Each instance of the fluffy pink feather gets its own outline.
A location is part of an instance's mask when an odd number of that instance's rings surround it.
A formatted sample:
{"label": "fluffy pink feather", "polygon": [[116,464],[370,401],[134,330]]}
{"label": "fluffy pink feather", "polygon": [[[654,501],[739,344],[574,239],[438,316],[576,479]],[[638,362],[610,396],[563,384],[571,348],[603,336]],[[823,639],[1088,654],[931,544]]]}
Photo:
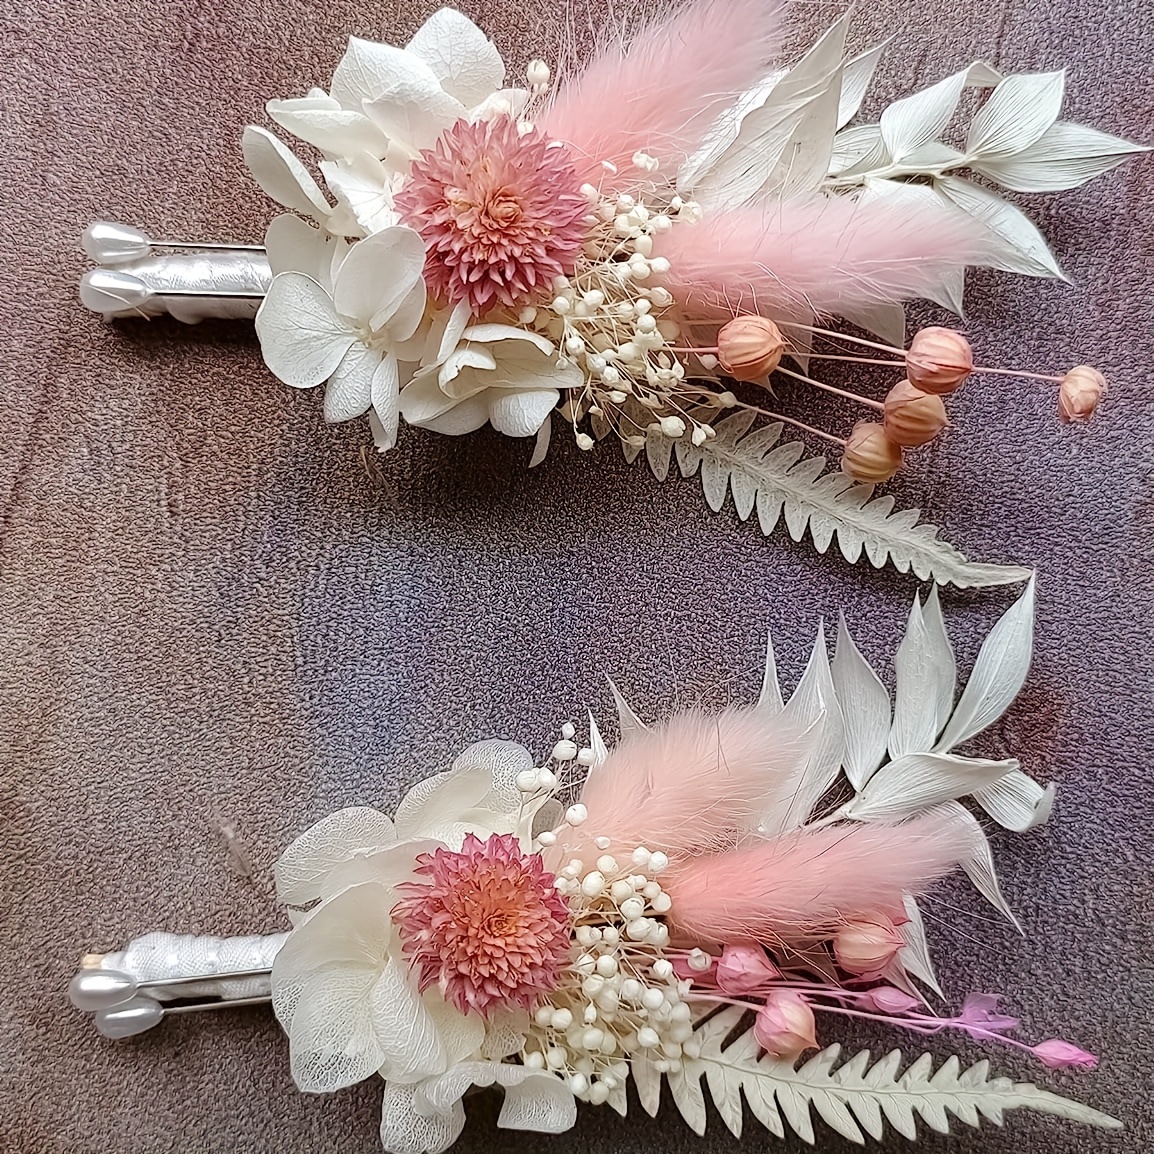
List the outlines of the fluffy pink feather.
{"label": "fluffy pink feather", "polygon": [[873,202],[860,205],[845,197],[817,197],[705,214],[697,225],[674,228],[662,237],[656,251],[670,260],[669,288],[692,317],[724,320],[740,310],[790,318],[812,314],[840,315],[883,302],[920,298],[941,299],[940,282],[946,274],[988,261],[993,254],[985,226],[946,205]]}
{"label": "fluffy pink feather", "polygon": [[657,157],[665,167],[675,165],[694,150],[720,111],[760,78],[779,49],[784,3],[780,0],[708,0],[688,5],[629,40],[602,50],[585,69],[561,86],[539,122],[548,134],[571,145],[575,153],[589,162],[583,177],[595,183],[605,174],[600,163],[607,160],[626,173],[638,149]]}
{"label": "fluffy pink feather", "polygon": [[614,749],[603,766],[591,773],[580,796],[589,813],[580,835],[610,837],[618,849],[630,850],[639,845],[666,852],[671,858],[732,848],[757,825],[757,820],[778,798],[784,783],[789,783],[808,744],[778,717],[768,717],[750,709],[731,710],[713,716],[694,711],[673,717],[658,728],[631,735]]}
{"label": "fluffy pink feather", "polygon": [[902,913],[902,894],[923,892],[927,884],[948,872],[971,848],[969,832],[929,813],[896,826],[841,825],[808,832],[804,830],[722,854],[677,862],[661,880],[673,901],[670,926],[683,941],[700,944],[755,940],[770,945],[802,943],[826,936],[848,920]]}

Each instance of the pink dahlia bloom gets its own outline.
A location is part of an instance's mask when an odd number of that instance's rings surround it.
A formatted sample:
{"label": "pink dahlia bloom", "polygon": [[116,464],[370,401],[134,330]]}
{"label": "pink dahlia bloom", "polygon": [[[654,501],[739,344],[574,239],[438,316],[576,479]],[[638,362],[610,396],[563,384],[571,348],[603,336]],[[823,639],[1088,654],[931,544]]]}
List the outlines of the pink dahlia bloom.
{"label": "pink dahlia bloom", "polygon": [[442,133],[433,149],[424,151],[414,164],[410,180],[394,201],[405,222],[422,236],[427,248],[425,279],[433,294],[452,303],[467,299],[478,316],[497,304],[514,305],[549,287],[552,278],[571,272],[585,238],[583,219],[589,210],[567,148],[534,130],[522,135],[511,117],[473,123],[461,120]]}
{"label": "pink dahlia bloom", "polygon": [[554,876],[543,869],[540,855],[525,855],[514,836],[494,833],[485,843],[470,833],[459,853],[444,849],[418,856],[416,873],[429,880],[397,885],[403,899],[391,911],[408,957],[418,974],[421,993],[435,984],[460,1012],[487,1012],[512,1005],[527,1009],[555,987],[569,959],[570,932],[568,907],[554,889]]}

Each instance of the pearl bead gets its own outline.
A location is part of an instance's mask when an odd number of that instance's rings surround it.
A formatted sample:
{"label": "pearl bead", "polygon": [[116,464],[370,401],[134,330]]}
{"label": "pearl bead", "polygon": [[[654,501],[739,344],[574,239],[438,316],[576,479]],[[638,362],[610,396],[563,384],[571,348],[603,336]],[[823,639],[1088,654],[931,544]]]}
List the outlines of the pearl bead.
{"label": "pearl bead", "polygon": [[83,1011],[94,1011],[111,1008],[129,1001],[137,988],[137,981],[129,975],[118,971],[93,969],[83,971],[74,977],[69,986],[69,996],[74,1006]]}
{"label": "pearl bead", "polygon": [[157,1025],[164,1015],[164,1010],[160,1003],[153,999],[145,996],[136,996],[114,1008],[99,1010],[95,1016],[95,1024],[99,1034],[112,1039],[121,1039],[141,1033]]}

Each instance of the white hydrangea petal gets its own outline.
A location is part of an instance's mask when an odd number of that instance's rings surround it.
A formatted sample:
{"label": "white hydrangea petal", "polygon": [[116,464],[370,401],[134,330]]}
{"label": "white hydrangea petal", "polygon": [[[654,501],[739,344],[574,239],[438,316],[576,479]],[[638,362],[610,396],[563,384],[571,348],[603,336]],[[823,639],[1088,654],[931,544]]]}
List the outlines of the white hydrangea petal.
{"label": "white hydrangea petal", "polygon": [[427,346],[422,359],[422,365],[440,364],[454,351],[471,319],[471,308],[468,300],[462,300],[450,309],[445,309],[438,313],[429,329]]}
{"label": "white hydrangea petal", "polygon": [[460,401],[448,400],[449,407],[444,409],[437,415],[416,420],[409,420],[409,423],[443,435],[454,436],[466,435],[483,427],[489,421],[489,400],[492,390],[486,390]]}
{"label": "white hydrangea petal", "polygon": [[271,982],[273,1008],[290,1040],[290,1062],[294,1079],[303,1091],[333,1091],[366,1078],[380,1067],[386,1052],[376,1036],[374,1015],[367,1009],[383,972],[388,970],[389,949],[393,935],[388,893],[374,883],[351,888],[318,908],[294,930],[274,959]]}
{"label": "white hydrangea petal", "polygon": [[[416,333],[424,318],[427,299],[427,289],[422,277],[413,285],[408,294],[387,320],[387,331],[391,343],[407,341]],[[376,318],[373,318],[373,327],[377,327]]]}
{"label": "white hydrangea petal", "polygon": [[373,320],[375,327],[392,316],[406,300],[422,276],[425,259],[424,243],[416,232],[404,227],[394,227],[373,234],[353,246],[336,276],[333,301],[340,314],[366,321]]}
{"label": "white hydrangea petal", "polygon": [[436,93],[442,91],[438,78],[429,66],[418,56],[396,46],[350,37],[347,50],[335,70],[330,88],[331,95],[346,109],[360,111],[363,102],[377,100],[403,88],[415,92]]}
{"label": "white hydrangea petal", "polygon": [[383,358],[373,377],[371,392],[372,409],[369,417],[375,417],[379,425],[379,430],[374,430],[374,440],[379,450],[388,450],[396,445],[399,423],[399,367],[395,356],[390,355]]}
{"label": "white hydrangea petal", "polygon": [[369,118],[359,111],[342,109],[337,101],[327,98],[323,102],[312,97],[284,100],[271,100],[266,106],[270,118],[281,127],[303,141],[331,155],[352,157],[361,151],[375,156],[384,154],[387,147],[387,141]]}
{"label": "white hydrangea petal", "polygon": [[528,104],[531,94],[528,89],[514,88],[504,88],[492,94],[470,110],[469,118],[471,122],[487,121],[499,117],[508,116],[519,117]]}
{"label": "white hydrangea petal", "polygon": [[519,1081],[506,1085],[505,1098],[497,1123],[497,1127],[551,1134],[561,1134],[575,1125],[577,1115],[576,1098],[561,1077],[544,1071],[527,1071]]}
{"label": "white hydrangea petal", "polygon": [[245,162],[253,177],[264,192],[279,204],[323,222],[329,215],[330,207],[316,182],[303,164],[288,147],[270,132],[257,126],[250,125],[245,128],[242,138],[242,151]]}
{"label": "white hydrangea petal", "polygon": [[527,437],[537,433],[546,419],[559,402],[560,396],[558,390],[549,388],[537,390],[494,390],[489,408],[490,422],[498,432],[511,437]]}
{"label": "white hydrangea petal", "polygon": [[285,273],[274,277],[255,319],[255,325],[266,366],[284,383],[297,388],[314,387],[330,377],[356,340],[343,318],[338,315],[331,299],[322,286],[311,278],[299,273]]}
{"label": "white hydrangea petal", "polygon": [[383,1096],[380,1136],[385,1154],[441,1154],[452,1146],[460,1136],[465,1124],[465,1113],[459,1099],[448,1106],[445,1111],[425,1114],[416,1112],[414,1100],[418,1087],[386,1081]]}
{"label": "white hydrangea petal", "polygon": [[482,102],[504,83],[506,70],[497,48],[472,21],[458,11],[443,7],[431,16],[420,28],[406,47],[406,51],[422,59],[437,77],[443,88],[468,108]]}
{"label": "white hydrangea petal", "polygon": [[[401,391],[399,401],[400,415],[411,425],[431,428],[436,420],[459,404],[457,399],[447,396],[440,386],[435,371],[419,371]],[[473,427],[480,428],[488,419],[488,404],[481,404],[481,421]]]}
{"label": "white hydrangea petal", "polygon": [[440,89],[431,92],[420,85],[412,86],[404,83],[382,98],[364,101],[362,107],[364,113],[385,138],[402,146],[414,157],[422,151],[433,147],[441,133],[466,116],[466,109],[460,102]]}
{"label": "white hydrangea petal", "polygon": [[423,997],[425,1007],[433,1021],[448,1065],[453,1065],[473,1055],[485,1042],[487,1031],[485,1019],[477,1014],[464,1014],[443,999],[435,989],[431,989]]}
{"label": "white hydrangea petal", "polygon": [[461,344],[447,357],[436,374],[437,383],[442,392],[448,397],[460,400],[480,393],[496,383],[489,375],[498,368],[498,361],[490,349]]}
{"label": "white hydrangea petal", "polygon": [[528,749],[515,742],[503,740],[486,740],[469,745],[454,761],[451,772],[456,773],[471,769],[484,769],[491,773],[492,788],[482,804],[506,815],[519,811],[524,799],[516,784],[516,778],[519,773],[534,768],[534,760]]}
{"label": "white hydrangea petal", "polygon": [[554,353],[554,344],[541,334],[498,323],[484,323],[470,326],[463,331],[461,338],[463,343],[473,342],[494,343],[509,340],[523,341],[534,345],[543,353],[547,355]]}
{"label": "white hydrangea petal", "polygon": [[350,807],[332,813],[297,837],[283,852],[274,867],[277,900],[284,904],[304,905],[320,897],[324,880],[333,868],[359,854],[374,852],[396,843],[396,834],[392,819],[370,807]]}
{"label": "white hydrangea petal", "polygon": [[370,992],[370,1011],[373,1028],[382,1056],[378,1072],[387,1080],[405,1083],[412,1083],[442,1072],[447,1066],[445,1051],[441,1043],[434,1018],[429,1013],[425,1001],[415,988],[407,962],[399,956],[392,956],[388,961]]}
{"label": "white hydrangea petal", "polygon": [[270,223],[265,233],[265,249],[273,277],[288,272],[302,273],[318,283],[327,291],[331,289],[330,270],[333,252],[334,238],[318,228],[312,226],[299,216],[291,213],[278,214]]}
{"label": "white hydrangea petal", "polygon": [[479,1053],[483,1059],[499,1061],[520,1052],[524,1045],[530,1024],[528,1012],[521,1009],[498,1011],[489,1021]]}
{"label": "white hydrangea petal", "polygon": [[[389,172],[379,160],[366,152],[355,156],[338,160],[321,160],[319,167],[332,193],[355,220],[358,232],[344,235],[358,235],[361,231],[370,234],[398,225],[400,218],[393,205],[393,198],[400,178]],[[338,213],[334,213],[329,222],[329,229],[337,231]]]}
{"label": "white hydrangea petal", "polygon": [[358,341],[351,346],[331,376],[325,391],[324,404],[324,415],[327,422],[337,423],[361,416],[368,411],[372,400],[373,379],[384,359],[381,352],[370,348]]}
{"label": "white hydrangea petal", "polygon": [[406,838],[426,836],[426,831],[436,825],[459,820],[462,814],[477,807],[492,789],[492,776],[489,768],[481,767],[437,775],[435,779],[427,779],[410,790],[397,808],[394,820],[399,837]]}
{"label": "white hydrangea petal", "polygon": [[416,856],[433,852],[444,846],[440,840],[426,838],[401,841],[376,851],[359,853],[335,865],[320,883],[318,896],[326,900],[358,885],[374,883],[391,891],[400,883],[415,880]]}

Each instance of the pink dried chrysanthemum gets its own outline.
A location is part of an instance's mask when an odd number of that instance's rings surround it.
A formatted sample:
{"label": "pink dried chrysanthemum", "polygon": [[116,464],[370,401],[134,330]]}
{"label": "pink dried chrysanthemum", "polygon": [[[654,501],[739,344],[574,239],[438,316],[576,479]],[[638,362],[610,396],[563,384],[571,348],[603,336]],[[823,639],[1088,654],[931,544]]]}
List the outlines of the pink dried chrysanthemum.
{"label": "pink dried chrysanthemum", "polygon": [[589,210],[567,148],[534,130],[521,134],[512,117],[476,122],[459,121],[441,135],[433,149],[424,151],[394,203],[405,221],[422,236],[427,248],[425,280],[434,294],[453,303],[467,299],[477,315],[498,304],[514,305],[547,288],[554,277],[571,272],[586,237],[583,219]]}
{"label": "pink dried chrysanthemum", "polygon": [[554,887],[554,877],[543,868],[540,856],[524,854],[514,836],[494,834],[485,843],[470,833],[459,853],[444,849],[418,856],[416,873],[430,880],[397,885],[403,899],[391,910],[406,953],[417,973],[421,992],[437,984],[443,994],[460,1012],[486,1012],[508,1006],[528,1008],[557,985],[561,970],[568,964],[570,941],[569,911]]}

